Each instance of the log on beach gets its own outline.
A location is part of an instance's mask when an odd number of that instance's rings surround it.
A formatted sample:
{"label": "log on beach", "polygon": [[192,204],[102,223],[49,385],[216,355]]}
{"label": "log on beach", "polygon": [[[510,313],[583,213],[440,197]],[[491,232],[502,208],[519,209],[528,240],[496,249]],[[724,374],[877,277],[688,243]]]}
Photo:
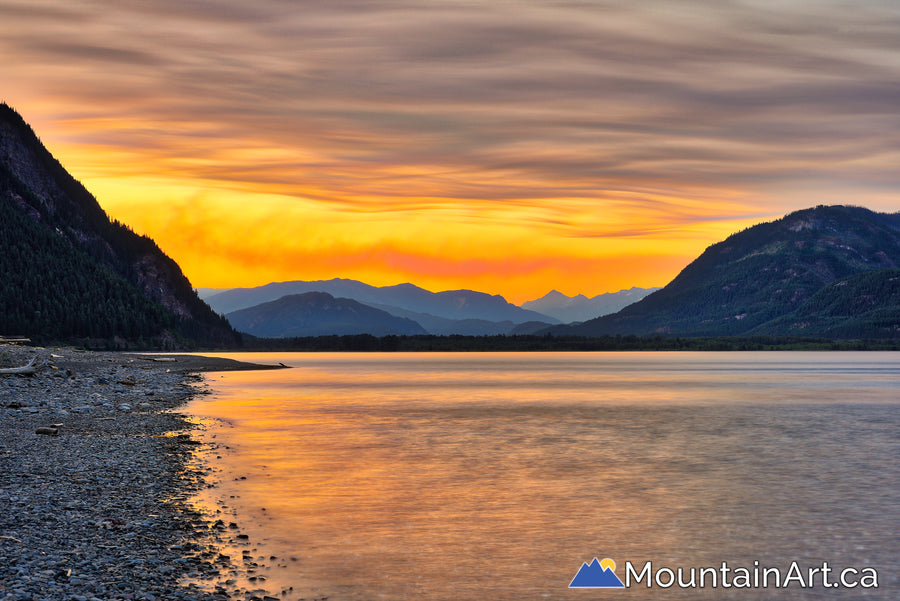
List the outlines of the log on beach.
{"label": "log on beach", "polygon": [[38,356],[34,356],[28,364],[18,367],[4,368],[0,368],[0,375],[34,375],[42,365],[34,366]]}

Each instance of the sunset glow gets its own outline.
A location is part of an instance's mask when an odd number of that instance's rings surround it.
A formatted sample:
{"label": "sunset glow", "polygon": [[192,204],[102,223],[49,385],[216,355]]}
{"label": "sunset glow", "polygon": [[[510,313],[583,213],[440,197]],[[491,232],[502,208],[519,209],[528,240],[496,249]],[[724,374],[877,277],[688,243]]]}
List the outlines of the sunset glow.
{"label": "sunset glow", "polygon": [[71,2],[0,1],[2,78],[0,98],[21,113],[60,162],[93,193],[110,216],[155,239],[198,287],[256,286],[272,281],[353,278],[378,286],[408,282],[433,290],[468,288],[501,295],[518,304],[555,289],[569,295],[664,285],[707,246],[747,226],[816,204],[853,204],[887,212],[900,209],[900,116],[896,81],[900,81],[900,12],[888,3],[809,1],[587,3],[337,2]]}

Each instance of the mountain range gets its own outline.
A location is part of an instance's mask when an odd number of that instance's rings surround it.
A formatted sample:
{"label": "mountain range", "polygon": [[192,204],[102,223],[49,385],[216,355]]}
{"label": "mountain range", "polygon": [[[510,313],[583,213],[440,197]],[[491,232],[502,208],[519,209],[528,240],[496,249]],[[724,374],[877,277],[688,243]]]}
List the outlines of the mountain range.
{"label": "mountain range", "polygon": [[[423,333],[438,335],[488,336],[493,335],[527,335],[567,319],[571,322],[612,312],[645,296],[656,289],[635,288],[602,295],[589,299],[583,295],[569,297],[555,291],[538,300],[524,303],[520,309],[500,297],[469,290],[461,290],[433,293],[410,284],[378,288],[355,280],[335,279],[326,281],[299,281],[274,283],[256,288],[201,291],[212,307],[221,311],[237,306],[243,308],[225,313],[232,324],[242,331],[258,336],[280,336],[271,329],[266,330],[270,334],[261,334],[260,330],[243,327],[248,323],[260,323],[268,319],[273,309],[269,301],[248,307],[244,305],[275,296],[287,290],[298,291],[308,290],[330,294],[345,294],[347,298],[338,297],[337,301],[354,300],[393,316],[411,320],[420,326]],[[322,329],[317,326],[316,307],[322,311],[317,318],[322,323],[332,323],[334,315],[323,305],[310,305],[295,299],[299,328],[291,328],[292,336],[313,336]],[[384,329],[389,324],[400,324],[371,314],[374,321],[368,324],[355,319],[344,323],[341,332],[352,334],[383,332],[389,334],[407,334],[408,326]],[[279,322],[287,325],[288,312],[281,306]],[[536,307],[547,308],[545,312],[530,310]]]}
{"label": "mountain range", "polygon": [[[395,316],[410,319],[421,325],[424,331],[431,334],[490,335],[507,333],[522,322],[538,322],[544,327],[561,322],[557,318],[524,309],[506,301],[502,296],[467,290],[432,292],[408,283],[393,286],[377,287],[350,279],[334,279],[321,281],[300,281],[278,282],[254,288],[235,288],[205,298],[213,309],[230,317],[237,310],[247,310],[286,296],[321,291],[337,298],[351,299]],[[307,313],[304,317],[305,323],[311,323],[312,315]]]}
{"label": "mountain range", "polygon": [[39,342],[77,342],[88,345],[118,348],[131,346],[180,347],[202,346],[231,347],[239,343],[240,337],[227,322],[199,299],[176,262],[164,254],[151,239],[136,234],[123,224],[110,220],[92,195],[54,159],[20,115],[6,104],[0,104],[0,272],[4,275],[0,288],[0,334],[25,335]]}
{"label": "mountain range", "polygon": [[502,296],[467,290],[444,291],[435,293],[408,283],[391,286],[377,287],[353,280],[336,278],[324,281],[294,281],[273,283],[253,288],[237,288],[208,297],[207,301],[213,309],[221,313],[227,313],[277,299],[285,295],[309,292],[326,292],[336,297],[351,298],[365,304],[377,304],[454,320],[465,319],[481,319],[491,321],[510,320],[516,322],[539,320],[554,324],[560,321],[549,316],[523,309],[506,301]]}
{"label": "mountain range", "polygon": [[900,214],[876,213],[865,208],[846,206],[821,206],[792,213],[776,221],[756,225],[709,247],[668,285],[620,311],[579,324],[547,328],[543,333],[562,335],[598,336],[615,334],[701,336],[794,335],[817,337],[900,337],[900,307],[896,296],[897,272],[900,267]]}
{"label": "mountain range", "polygon": [[522,303],[522,308],[538,312],[555,318],[564,323],[585,321],[601,316],[614,313],[631,304],[660,289],[659,287],[649,289],[634,287],[614,293],[606,293],[589,298],[582,294],[572,297],[567,296],[557,291],[553,290],[539,299]]}

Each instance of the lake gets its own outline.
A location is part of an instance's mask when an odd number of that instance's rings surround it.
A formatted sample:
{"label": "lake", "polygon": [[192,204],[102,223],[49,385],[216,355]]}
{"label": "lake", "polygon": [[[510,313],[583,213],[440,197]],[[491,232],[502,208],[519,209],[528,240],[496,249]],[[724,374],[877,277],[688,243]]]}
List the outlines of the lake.
{"label": "lake", "polygon": [[[251,353],[222,355],[236,359],[293,366],[287,370],[207,374],[212,393],[193,400],[186,412],[214,421],[202,436],[218,444],[217,484],[197,500],[208,508],[225,505],[251,539],[254,556],[279,558],[261,572],[270,591],[294,588],[284,599],[465,601],[567,599],[880,599],[900,597],[900,352],[762,352],[694,353]],[[788,588],[722,588],[727,576],[719,575],[718,588],[696,588],[664,587],[671,570],[722,566],[779,569]],[[568,587],[579,569],[594,558],[613,558],[620,581],[626,578],[626,561],[637,571],[651,563],[652,571],[627,591]],[[847,585],[827,589],[809,567],[832,567],[831,583],[848,567]],[[859,586],[864,567],[876,572],[878,589]],[[788,578],[792,561],[803,571],[804,585]]]}

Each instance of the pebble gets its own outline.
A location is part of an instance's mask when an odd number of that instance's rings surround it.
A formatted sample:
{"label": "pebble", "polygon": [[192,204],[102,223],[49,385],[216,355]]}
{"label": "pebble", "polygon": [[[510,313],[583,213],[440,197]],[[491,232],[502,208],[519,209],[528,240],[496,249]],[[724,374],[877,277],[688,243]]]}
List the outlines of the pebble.
{"label": "pebble", "polygon": [[174,410],[192,397],[201,376],[181,373],[124,354],[0,345],[0,368],[26,364],[34,356],[48,365],[33,376],[0,375],[0,537],[0,601],[56,600],[93,601],[109,600],[242,601],[255,595],[236,584],[247,578],[246,566],[221,560],[221,535],[235,536],[234,523],[224,532],[222,522],[195,509],[188,500],[207,485],[208,467],[200,462],[198,443],[189,436],[194,425]]}

